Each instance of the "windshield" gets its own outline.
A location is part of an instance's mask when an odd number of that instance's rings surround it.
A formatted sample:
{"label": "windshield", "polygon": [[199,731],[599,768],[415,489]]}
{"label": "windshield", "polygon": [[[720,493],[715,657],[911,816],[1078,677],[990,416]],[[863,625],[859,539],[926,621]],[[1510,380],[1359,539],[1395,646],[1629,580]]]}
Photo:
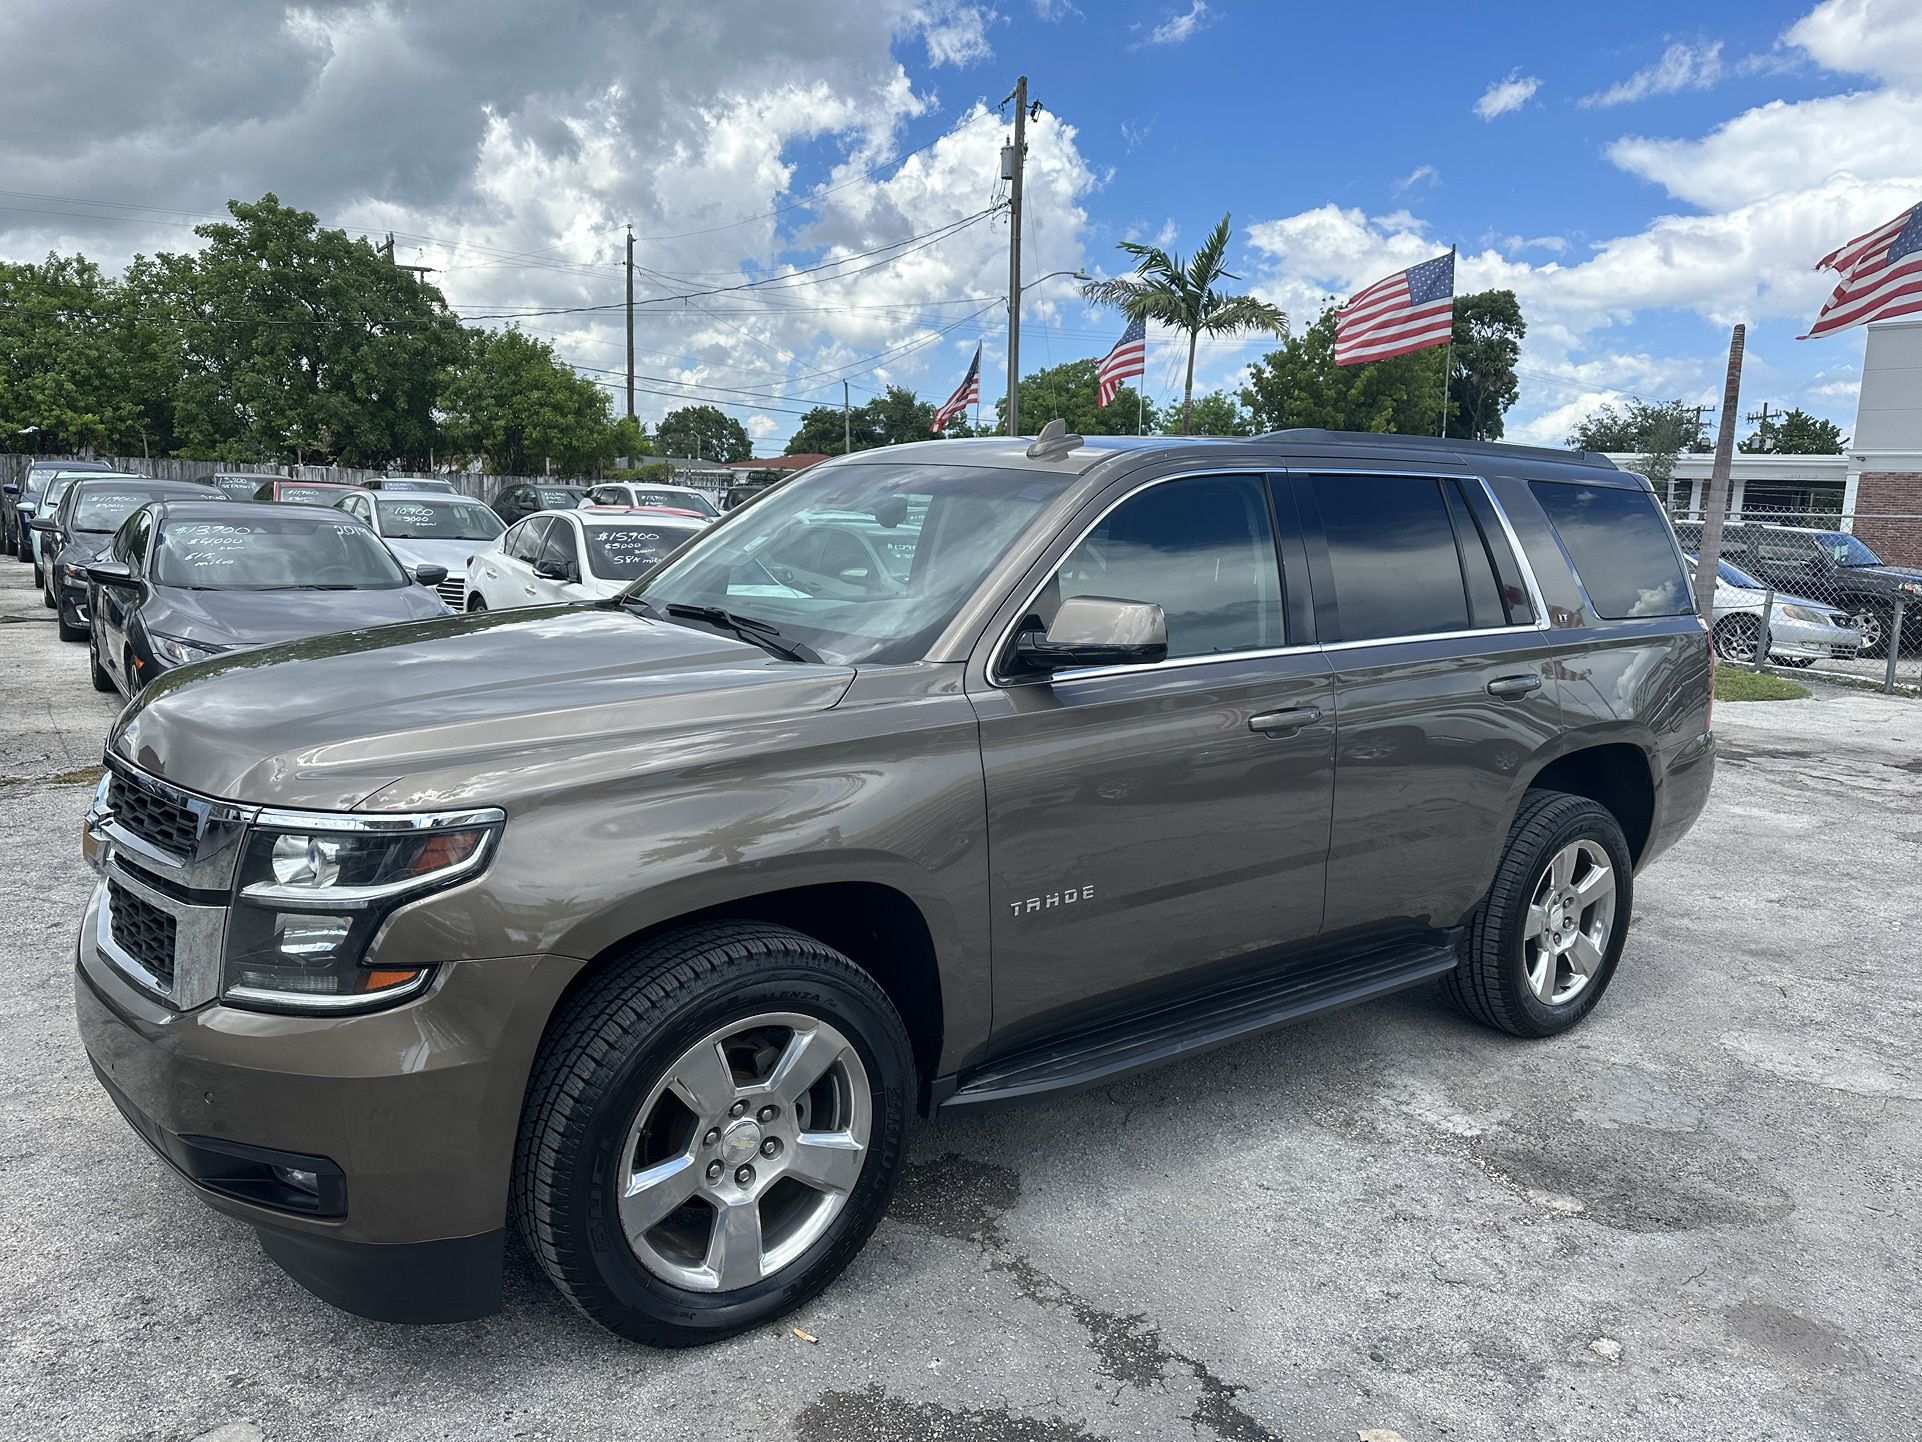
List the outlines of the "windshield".
{"label": "windshield", "polygon": [[376,499],[382,535],[396,539],[448,539],[489,540],[503,533],[504,525],[489,508],[478,502],[467,500],[436,502],[412,496],[382,496]]}
{"label": "windshield", "polygon": [[134,511],[153,501],[168,498],[170,493],[146,489],[103,487],[90,484],[74,493],[74,512],[72,528],[77,531],[113,532]]}
{"label": "windshield", "polygon": [[[1724,558],[1718,564],[1717,573],[1720,581],[1733,586],[1765,591],[1766,585]],[[1694,552],[1685,552],[1691,575],[1696,574],[1699,564],[1698,554]]]}
{"label": "windshield", "polygon": [[379,489],[397,492],[424,492],[444,494],[453,492],[452,483],[426,478],[391,477],[380,480]]}
{"label": "windshield", "polygon": [[1838,532],[1821,533],[1816,536],[1817,543],[1828,553],[1835,564],[1842,567],[1877,566],[1884,563],[1874,551],[1851,534]]}
{"label": "windshield", "polygon": [[587,495],[586,491],[580,488],[537,488],[536,492],[540,507],[548,509],[572,509]]}
{"label": "windshield", "polygon": [[282,503],[331,505],[353,488],[318,484],[305,484],[280,482],[273,498]]}
{"label": "windshield", "polygon": [[637,489],[633,490],[634,504],[638,506],[675,508],[695,511],[708,516],[718,515],[719,511],[703,494],[689,490],[661,489]]}
{"label": "windshield", "polygon": [[692,523],[682,526],[663,524],[618,527],[591,523],[584,526],[590,571],[596,577],[613,580],[630,581],[637,579],[699,530],[698,524]]}
{"label": "windshield", "polygon": [[46,485],[44,497],[44,512],[51,514],[64,498],[67,493],[79,480],[93,478],[86,473],[66,473],[55,475]]}
{"label": "windshield", "polygon": [[164,524],[155,543],[153,578],[161,585],[209,589],[349,589],[396,588],[408,584],[404,571],[368,528],[349,519],[332,520],[268,515],[243,521],[170,521]]}
{"label": "windshield", "polygon": [[1017,538],[1069,483],[1070,477],[1047,473],[944,466],[853,463],[812,470],[718,526],[626,598],[657,611],[670,604],[715,607],[775,625],[784,640],[799,643],[831,663],[916,661]]}

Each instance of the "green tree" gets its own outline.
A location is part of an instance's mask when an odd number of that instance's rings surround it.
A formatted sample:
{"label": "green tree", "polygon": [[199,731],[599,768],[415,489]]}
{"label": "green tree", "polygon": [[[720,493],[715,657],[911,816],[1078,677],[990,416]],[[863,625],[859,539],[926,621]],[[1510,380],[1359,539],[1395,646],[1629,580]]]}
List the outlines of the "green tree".
{"label": "green tree", "polygon": [[[1310,327],[1289,337],[1282,347],[1256,362],[1240,395],[1259,432],[1304,425],[1341,430],[1435,435],[1442,398],[1442,375],[1452,350],[1444,346],[1356,365],[1336,366],[1334,357],[1337,310],[1330,304]],[[1512,291],[1489,291],[1457,297],[1446,434],[1463,439],[1500,439],[1506,411],[1519,395],[1514,367],[1526,325]]]}
{"label": "green tree", "polygon": [[499,474],[542,474],[552,467],[569,475],[590,472],[613,456],[617,427],[610,421],[608,393],[558,361],[549,343],[514,330],[469,332],[463,361],[449,378],[442,395],[447,452],[464,462],[484,457],[489,470]]}
{"label": "green tree", "polygon": [[881,396],[868,402],[864,409],[868,411],[881,446],[926,441],[934,438],[932,427],[935,408],[933,404],[922,400],[911,389],[890,385]]}
{"label": "green tree", "polygon": [[1795,408],[1777,415],[1765,429],[1760,429],[1743,440],[1740,448],[1747,453],[1803,454],[1841,454],[1846,441],[1837,425]]}
{"label": "green tree", "polygon": [[1498,440],[1503,436],[1505,413],[1518,400],[1519,388],[1515,367],[1520,357],[1520,342],[1526,333],[1526,325],[1515,292],[1503,289],[1469,294],[1456,299],[1453,326],[1452,363],[1448,394],[1447,435],[1473,440]]}
{"label": "green tree", "polygon": [[434,409],[450,367],[462,353],[462,330],[438,291],[339,230],[322,229],[313,214],[284,206],[270,193],[257,203],[229,202],[232,220],[195,228],[206,244],[183,275],[186,291],[179,304],[185,369],[174,407],[177,438],[187,454],[217,457],[316,457],[356,466],[423,461],[439,439]]}
{"label": "green tree", "polygon": [[40,451],[140,449],[142,410],[133,390],[118,288],[84,257],[50,255],[43,264],[0,265],[0,432],[9,443]]}
{"label": "green tree", "polygon": [[1647,476],[1658,492],[1665,494],[1679,453],[1708,449],[1701,439],[1697,409],[1678,400],[1652,403],[1633,396],[1620,411],[1612,404],[1602,406],[1578,424],[1567,440],[1570,446],[1585,450],[1640,453],[1635,467]]}
{"label": "green tree", "polygon": [[[1249,436],[1255,433],[1253,420],[1237,398],[1220,389],[1194,399],[1192,406],[1192,434],[1204,436]],[[1180,413],[1170,409],[1162,418],[1162,433],[1179,434]]]}
{"label": "green tree", "polygon": [[653,454],[653,442],[647,437],[645,425],[634,418],[624,415],[613,421],[605,450],[609,457],[621,457],[638,458]]}
{"label": "green tree", "polygon": [[847,440],[851,437],[854,451],[864,450],[885,444],[871,408],[865,405],[846,413],[838,406],[817,406],[805,413],[799,427],[786,444],[785,455],[811,454],[842,455]]}
{"label": "green tree", "polygon": [[[1023,428],[1036,430],[1049,419],[1061,418],[1070,432],[1086,435],[1136,434],[1138,394],[1133,387],[1121,387],[1107,407],[1098,407],[1098,363],[1092,359],[1079,359],[1031,373],[1020,380],[1020,409],[1023,416],[1034,418],[1035,424]],[[1156,431],[1160,417],[1154,402],[1141,399],[1139,425],[1148,434]],[[1006,433],[1006,395],[995,399],[996,433]]]}
{"label": "green tree", "polygon": [[713,405],[692,405],[668,412],[655,429],[659,454],[723,462],[750,460],[753,453],[752,441],[743,425]]}
{"label": "green tree", "polygon": [[1082,289],[1087,299],[1114,306],[1131,319],[1159,322],[1187,334],[1187,358],[1180,434],[1190,434],[1196,347],[1201,335],[1231,335],[1266,330],[1285,340],[1288,322],[1283,311],[1252,296],[1223,294],[1215,289],[1217,281],[1240,279],[1225,268],[1231,217],[1226,214],[1187,263],[1161,247],[1125,241],[1117,246],[1135,262],[1134,275],[1089,284]]}

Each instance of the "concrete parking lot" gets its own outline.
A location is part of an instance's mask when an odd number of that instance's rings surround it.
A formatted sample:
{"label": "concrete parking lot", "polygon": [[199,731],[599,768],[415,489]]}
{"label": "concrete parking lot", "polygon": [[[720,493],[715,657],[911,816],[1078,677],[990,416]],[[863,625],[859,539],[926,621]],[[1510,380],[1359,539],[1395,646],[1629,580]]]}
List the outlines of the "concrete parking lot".
{"label": "concrete parking lot", "polygon": [[70,936],[90,881],[76,839],[115,700],[89,688],[83,647],[61,644],[19,564],[0,560],[0,841],[7,898],[0,964],[0,1435],[25,1439],[713,1438],[890,1439],[1352,1439],[1378,1428],[1405,1438],[1892,1438],[1917,1435],[1922,1411],[1922,1202],[1922,704],[1822,686],[1811,701],[1718,707],[1723,766],[1708,814],[1640,883],[1623,972],[1595,1016],[1568,1038],[1528,1044],[1474,1026],[1422,989],[1092,1092],[988,1118],[923,1125],[893,1213],[848,1276],[791,1321],[704,1351],[665,1354],[618,1343],[568,1309],[523,1256],[511,1257],[506,1310],[484,1322],[429,1330],[371,1324],[332,1310],[285,1280],[241,1225],[211,1213],[136,1140],[92,1079],[71,1025]]}

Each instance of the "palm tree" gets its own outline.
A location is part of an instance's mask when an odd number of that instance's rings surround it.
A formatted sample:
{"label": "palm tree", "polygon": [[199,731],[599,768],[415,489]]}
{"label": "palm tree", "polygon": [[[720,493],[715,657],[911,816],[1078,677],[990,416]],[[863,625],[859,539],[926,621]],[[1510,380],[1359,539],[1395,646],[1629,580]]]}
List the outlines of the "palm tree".
{"label": "palm tree", "polygon": [[1189,435],[1196,348],[1201,334],[1226,335],[1267,330],[1285,339],[1288,319],[1281,309],[1249,295],[1224,295],[1213,288],[1218,280],[1240,278],[1224,269],[1231,217],[1226,214],[1186,265],[1164,248],[1123,241],[1117,247],[1134,260],[1134,275],[1084,285],[1082,295],[1090,301],[1115,306],[1132,320],[1157,321],[1187,333],[1188,350],[1181,433]]}

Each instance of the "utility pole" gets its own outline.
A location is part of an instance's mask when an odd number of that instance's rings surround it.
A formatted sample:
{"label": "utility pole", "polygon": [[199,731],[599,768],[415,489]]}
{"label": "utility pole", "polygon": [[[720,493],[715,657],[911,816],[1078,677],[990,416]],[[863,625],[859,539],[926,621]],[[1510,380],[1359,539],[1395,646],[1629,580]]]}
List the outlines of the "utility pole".
{"label": "utility pole", "polygon": [[1746,420],[1759,423],[1758,433],[1761,451],[1766,453],[1769,449],[1769,427],[1771,412],[1770,404],[1764,400],[1758,412],[1747,414]]}
{"label": "utility pole", "polygon": [[1026,145],[1025,132],[1028,115],[1028,78],[1024,74],[1018,78],[1012,97],[1015,107],[1012,145],[1003,148],[1003,176],[1010,181],[1010,254],[1007,410],[1008,435],[1012,438],[1020,435],[1018,384],[1019,378],[1019,340],[1021,293],[1021,241],[1023,178]]}
{"label": "utility pole", "polygon": [[1713,625],[1713,606],[1722,542],[1734,446],[1734,432],[1739,416],[1738,403],[1745,342],[1745,325],[1737,324],[1733,327],[1717,443],[1703,511],[1703,530],[1698,551],[1694,591],[1695,609],[1706,625]]}
{"label": "utility pole", "polygon": [[849,383],[845,378],[843,382],[844,396],[844,455],[851,454],[851,404],[849,394]]}
{"label": "utility pole", "polygon": [[626,237],[626,414],[629,419],[635,418],[635,355],[634,332],[634,254],[635,239],[629,224]]}

